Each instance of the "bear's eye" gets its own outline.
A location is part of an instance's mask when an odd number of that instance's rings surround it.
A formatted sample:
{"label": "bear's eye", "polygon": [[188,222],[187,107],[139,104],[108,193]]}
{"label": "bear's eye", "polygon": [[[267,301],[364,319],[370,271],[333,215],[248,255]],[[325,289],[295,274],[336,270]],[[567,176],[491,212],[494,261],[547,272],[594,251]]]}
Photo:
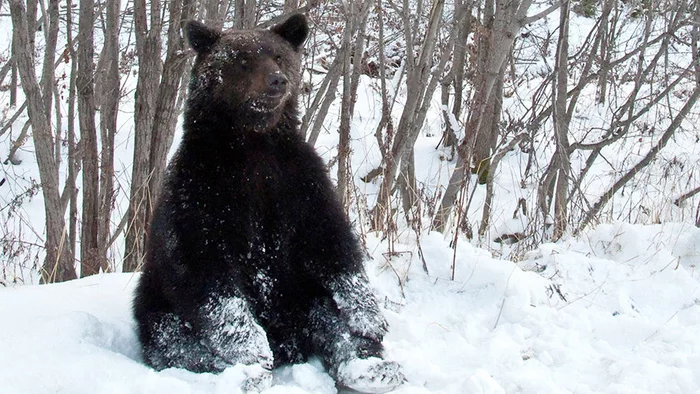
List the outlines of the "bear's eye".
{"label": "bear's eye", "polygon": [[283,58],[282,57],[281,55],[276,55],[275,58],[275,62],[279,64],[280,63],[281,63]]}
{"label": "bear's eye", "polygon": [[248,61],[245,59],[241,59],[239,62],[239,63],[241,67],[241,68],[246,69],[247,69],[247,65]]}

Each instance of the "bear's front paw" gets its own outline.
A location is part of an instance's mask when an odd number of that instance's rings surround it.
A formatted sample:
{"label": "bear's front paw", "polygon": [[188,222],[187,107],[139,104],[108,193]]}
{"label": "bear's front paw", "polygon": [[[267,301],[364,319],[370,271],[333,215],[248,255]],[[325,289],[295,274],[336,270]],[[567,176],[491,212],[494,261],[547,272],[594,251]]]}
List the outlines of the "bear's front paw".
{"label": "bear's front paw", "polygon": [[271,371],[257,364],[257,365],[246,366],[244,370],[246,377],[241,386],[242,391],[245,393],[259,393],[271,387],[273,377]]}
{"label": "bear's front paw", "polygon": [[348,324],[352,333],[358,335],[372,339],[372,340],[381,342],[388,329],[388,322],[378,309],[371,313],[367,312],[363,313],[362,311],[351,314],[347,317]]}
{"label": "bear's front paw", "polygon": [[268,342],[265,330],[256,322],[250,311],[246,302],[242,298],[232,297],[233,298],[217,299],[205,307],[206,315],[211,324],[206,331],[206,337],[202,342],[212,354],[216,355],[224,364],[231,365],[239,364],[250,365],[259,364],[268,369],[272,369],[273,363],[273,355]]}
{"label": "bear's front paw", "polygon": [[368,393],[384,393],[393,389],[406,382],[405,378],[398,363],[392,361],[388,361],[375,357],[364,359],[355,358],[342,363],[339,367],[337,373],[337,380],[340,385],[358,391]]}

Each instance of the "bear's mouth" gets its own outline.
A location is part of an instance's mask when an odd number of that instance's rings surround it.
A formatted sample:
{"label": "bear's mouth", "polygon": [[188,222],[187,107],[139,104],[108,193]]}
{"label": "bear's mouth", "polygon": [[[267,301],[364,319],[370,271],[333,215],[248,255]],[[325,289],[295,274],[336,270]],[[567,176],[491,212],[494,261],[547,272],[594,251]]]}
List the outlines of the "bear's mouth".
{"label": "bear's mouth", "polygon": [[288,95],[288,92],[272,92],[261,95],[250,102],[250,106],[253,111],[260,112],[269,112],[274,111],[281,107],[284,103]]}

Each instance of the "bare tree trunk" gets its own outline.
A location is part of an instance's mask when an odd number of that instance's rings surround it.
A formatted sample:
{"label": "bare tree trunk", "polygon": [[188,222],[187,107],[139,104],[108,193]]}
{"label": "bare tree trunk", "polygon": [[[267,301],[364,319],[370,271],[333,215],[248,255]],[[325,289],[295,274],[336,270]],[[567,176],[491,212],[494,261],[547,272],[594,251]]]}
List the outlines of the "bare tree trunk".
{"label": "bare tree trunk", "polygon": [[569,10],[570,2],[566,2],[561,6],[560,15],[559,36],[556,56],[555,69],[556,83],[553,89],[554,104],[553,109],[553,122],[555,135],[556,149],[554,154],[556,166],[556,182],[554,206],[554,226],[552,240],[555,241],[561,238],[567,229],[568,209],[568,195],[569,177],[571,172],[570,149],[568,135],[570,119],[567,115],[568,54]]}
{"label": "bare tree trunk", "polygon": [[[430,75],[430,65],[437,40],[437,34],[443,12],[444,2],[438,0],[433,3],[426,34],[417,63],[412,56],[407,56],[406,60],[407,80],[407,99],[397,128],[398,132],[395,137],[391,148],[382,159],[382,170],[383,178],[377,202],[371,213],[373,229],[377,230],[384,223],[390,208],[388,204],[401,159],[412,149],[424,120],[424,113],[422,119],[417,119],[422,115],[419,109],[424,103],[424,99],[430,101],[438,80],[436,80],[432,89],[427,88]],[[404,15],[405,36],[407,40],[407,47],[412,47],[412,36],[408,15]],[[436,74],[441,74],[446,62],[442,62],[448,57],[443,54],[443,58]],[[404,10],[409,11],[405,1]]]}
{"label": "bare tree trunk", "polygon": [[101,268],[105,271],[108,269],[107,251],[109,247],[110,230],[112,209],[112,202],[114,195],[114,142],[117,129],[118,110],[120,93],[119,58],[119,44],[118,40],[120,0],[107,0],[106,7],[106,22],[105,41],[101,56],[102,60],[100,98],[100,132],[102,143],[100,159],[100,173],[97,244]]}
{"label": "bare tree trunk", "polygon": [[[557,3],[540,13],[531,17],[526,16],[532,0],[513,1],[509,0],[495,0],[495,10],[493,14],[493,28],[483,33],[488,39],[488,59],[483,59],[486,63],[485,72],[478,76],[466,128],[466,134],[458,149],[458,159],[433,222],[433,228],[438,231],[444,231],[449,216],[457,199],[458,191],[463,188],[468,178],[468,171],[471,163],[487,162],[490,155],[485,153],[487,149],[482,149],[479,157],[474,155],[474,149],[476,141],[483,138],[491,143],[494,131],[493,127],[482,127],[482,121],[487,118],[488,104],[497,80],[503,77],[500,72],[503,68],[508,55],[512,49],[513,43],[521,27],[547,15],[558,7]],[[488,179],[488,168],[482,168],[483,179]]]}
{"label": "bare tree trunk", "polygon": [[34,57],[35,51],[35,34],[37,30],[37,23],[38,7],[37,0],[26,0],[26,8],[27,28],[29,33],[28,40],[28,46],[31,51],[30,52],[31,56]]}
{"label": "bare tree trunk", "polygon": [[155,111],[159,80],[162,73],[161,48],[161,32],[162,28],[161,13],[161,3],[155,1],[150,3],[150,25],[148,21],[149,14],[145,0],[134,0],[134,18],[137,56],[139,60],[139,71],[135,96],[135,139],[130,198],[123,270],[127,272],[135,271],[141,266],[145,252],[145,242],[147,223],[147,214],[150,209],[147,205],[150,200],[148,187],[151,175],[151,168],[149,164]]}
{"label": "bare tree trunk", "polygon": [[[443,145],[447,147],[456,147],[458,143],[456,132],[456,122],[460,119],[463,100],[464,81],[465,73],[468,36],[470,34],[472,18],[470,12],[473,5],[473,0],[469,0],[465,3],[461,0],[455,0],[455,14],[465,13],[465,17],[459,19],[458,25],[456,31],[457,38],[454,42],[452,67],[448,76],[443,79],[442,86],[442,95],[443,113],[445,124],[445,131],[442,140]],[[454,95],[452,111],[449,111],[449,96],[450,86],[454,86]]]}
{"label": "bare tree trunk", "polygon": [[[389,103],[387,84],[385,47],[384,43],[385,39],[384,26],[384,12],[382,0],[378,0],[376,9],[378,16],[378,45],[379,71],[381,92],[382,104],[382,116],[375,132],[375,134],[382,156],[386,155],[388,150],[388,142],[393,138],[393,121],[391,115],[391,107]],[[382,131],[385,127],[387,131],[384,135]],[[395,96],[393,102],[395,102]]]}
{"label": "bare tree trunk", "polygon": [[478,60],[478,73],[473,102],[467,123],[465,140],[461,143],[465,146],[461,151],[466,154],[472,159],[464,161],[473,163],[479,176],[480,183],[484,183],[488,175],[488,163],[495,138],[493,134],[496,129],[494,125],[500,120],[500,113],[493,117],[494,107],[493,96],[499,93],[494,89],[498,80],[502,80],[505,71],[504,66],[518,32],[531,4],[531,0],[514,1],[508,0],[486,0],[486,6],[484,12],[484,26],[485,30],[479,40],[479,53],[485,56]]}
{"label": "bare tree trunk", "polygon": [[[339,132],[338,155],[337,184],[337,193],[343,205],[347,211],[348,198],[347,191],[348,181],[349,175],[348,162],[350,154],[350,128],[352,117],[352,102],[354,98],[351,85],[352,67],[352,50],[344,50],[343,53],[343,88]],[[343,37],[342,47],[348,49],[350,48],[355,22],[357,24],[355,2],[349,2],[346,12],[346,22]],[[359,54],[355,51],[355,58]]]}
{"label": "bare tree trunk", "polygon": [[[465,2],[458,0],[455,4],[455,12],[465,14],[458,21],[457,38],[454,46],[453,63],[453,76],[452,80],[455,93],[452,113],[455,119],[459,119],[461,115],[463,100],[464,81],[467,56],[467,44],[469,35],[472,29],[472,22],[474,18],[471,15],[471,10],[474,4],[474,0],[468,0]],[[453,143],[456,147],[457,143],[456,136],[453,136],[452,141],[446,140],[445,143]]]}
{"label": "bare tree trunk", "polygon": [[[44,102],[40,88],[35,76],[29,34],[27,14],[21,0],[10,0],[10,7],[13,26],[13,39],[16,45],[16,61],[23,88],[29,104],[28,109],[32,123],[33,135],[45,206],[46,234],[46,255],[42,270],[42,279],[44,283],[74,279],[76,275],[69,249],[65,240],[66,230],[58,187],[58,171],[54,157],[54,148],[49,120],[44,112]],[[52,59],[52,54],[47,54],[47,59]]]}
{"label": "bare tree trunk", "polygon": [[52,85],[52,91],[54,98],[53,102],[55,111],[55,148],[54,152],[55,158],[57,165],[60,168],[62,162],[63,142],[64,138],[62,135],[63,125],[62,100],[61,95],[56,84]]}
{"label": "bare tree trunk", "polygon": [[[359,11],[353,1],[348,4],[349,9],[346,9],[346,25],[343,40],[343,47],[350,49],[343,52],[343,92],[341,108],[341,119],[339,130],[338,161],[338,170],[337,174],[338,180],[337,191],[343,205],[347,210],[349,201],[348,188],[351,178],[348,162],[350,155],[350,130],[356,94],[361,73],[361,61],[364,51],[365,32],[368,15],[374,2],[370,0],[362,3],[362,7]],[[356,35],[355,43],[351,44],[353,35]]]}
{"label": "bare tree trunk", "polygon": [[401,198],[403,211],[410,223],[414,219],[418,219],[415,217],[410,217],[417,212],[412,212],[414,207],[418,207],[419,198],[418,193],[415,172],[414,147],[412,146],[405,153],[401,159],[399,176],[398,177],[397,182],[401,192]]}
{"label": "bare tree trunk", "polygon": [[255,27],[257,22],[257,0],[246,0],[244,16],[243,21],[243,28],[247,29],[251,29]]}
{"label": "bare tree trunk", "polygon": [[[604,0],[600,21],[600,60],[604,65],[608,63],[610,59],[610,53],[609,48],[613,47],[612,36],[614,33],[614,29],[609,28],[610,22],[609,17],[614,4],[616,0]],[[599,75],[598,88],[598,102],[602,104],[605,103],[607,92],[608,68],[604,66],[600,69]]]}
{"label": "bare tree trunk", "polygon": [[492,89],[492,93],[484,104],[485,111],[482,115],[479,131],[480,135],[474,143],[474,160],[475,172],[478,176],[478,184],[485,184],[489,175],[490,167],[492,159],[492,153],[500,133],[499,123],[500,124],[503,99],[503,87],[507,61],[501,65],[501,67],[497,72],[498,76]]}
{"label": "bare tree trunk", "polygon": [[246,0],[235,0],[234,7],[234,19],[233,28],[238,29],[242,29],[244,25],[244,20],[245,6]]}
{"label": "bare tree trunk", "polygon": [[17,97],[18,77],[16,61],[16,54],[18,50],[16,47],[14,40],[11,46],[12,50],[11,58],[10,60],[11,64],[10,79],[10,85],[9,89],[10,93],[10,106],[15,106],[17,102]]}
{"label": "bare tree trunk", "polygon": [[42,92],[44,98],[44,109],[47,119],[51,119],[52,107],[52,99],[55,88],[54,77],[55,63],[54,65],[59,27],[58,0],[50,0],[47,11],[48,15],[44,19],[44,23],[46,46],[45,53],[50,54],[48,59],[44,59],[41,82]]}
{"label": "bare tree trunk", "polygon": [[97,134],[95,123],[94,72],[94,42],[93,38],[94,20],[94,2],[90,0],[81,0],[80,4],[77,59],[78,63],[77,87],[78,97],[78,114],[82,144],[83,162],[82,218],[81,235],[81,277],[97,274],[100,267],[97,242],[98,236],[98,210],[99,184]]}
{"label": "bare tree trunk", "polygon": [[190,0],[179,0],[169,2],[168,43],[168,48],[158,92],[156,107],[155,119],[153,127],[149,165],[151,169],[151,176],[149,180],[149,212],[159,194],[166,164],[167,154],[173,142],[177,118],[182,100],[178,100],[182,78],[186,71],[187,66],[184,37],[179,33],[182,22],[193,17],[195,2]]}
{"label": "bare tree trunk", "polygon": [[208,25],[219,29],[223,28],[224,22],[230,6],[230,0],[208,0],[200,4],[201,7],[200,12],[200,18]]}
{"label": "bare tree trunk", "polygon": [[172,143],[177,115],[182,101],[178,96],[187,64],[183,38],[180,31],[183,21],[194,16],[195,4],[191,1],[175,0],[168,2],[168,46],[165,63],[161,63],[160,56],[162,45],[160,36],[163,25],[160,7],[151,3],[151,23],[147,30],[145,5],[136,1],[134,12],[137,34],[137,51],[139,55],[139,78],[137,83],[135,121],[136,129],[130,205],[126,241],[124,271],[134,271],[139,269],[145,256],[145,244],[150,214],[159,189],[166,163],[167,153]]}
{"label": "bare tree trunk", "polygon": [[79,161],[77,157],[77,152],[75,130],[76,84],[77,69],[76,52],[73,37],[72,0],[67,0],[66,27],[67,47],[71,60],[71,72],[69,78],[67,125],[68,162],[68,175],[66,181],[66,192],[62,199],[68,200],[69,209],[68,236],[68,241],[67,246],[71,252],[71,256],[75,256],[75,249],[77,238],[77,226],[78,212],[77,201],[78,193],[76,185],[77,173],[79,169]]}
{"label": "bare tree trunk", "polygon": [[257,18],[256,12],[257,4],[257,0],[235,0],[235,11],[234,28],[239,29],[249,29],[255,27]]}

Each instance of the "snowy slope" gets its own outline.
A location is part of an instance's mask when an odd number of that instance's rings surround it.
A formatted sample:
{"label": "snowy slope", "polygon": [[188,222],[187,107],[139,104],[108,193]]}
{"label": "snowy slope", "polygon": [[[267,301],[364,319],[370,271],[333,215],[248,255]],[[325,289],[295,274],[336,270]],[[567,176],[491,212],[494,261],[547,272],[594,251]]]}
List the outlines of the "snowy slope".
{"label": "snowy slope", "polygon": [[[382,301],[392,329],[385,340],[388,356],[402,363],[409,382],[396,393],[598,393],[605,392],[700,393],[700,274],[696,263],[700,262],[700,229],[680,224],[649,226],[618,224],[600,226],[573,241],[544,245],[520,264],[492,259],[488,253],[462,241],[457,248],[456,280],[450,282],[452,254],[441,234],[433,233],[423,237],[422,244],[429,275],[424,274],[417,251],[408,247],[390,262],[379,252],[387,248],[376,239],[368,239],[368,246],[377,253],[366,265],[378,295]],[[0,380],[3,393],[236,393],[245,373],[242,367],[232,367],[220,375],[196,374],[181,370],[154,371],[141,364],[129,303],[139,274],[108,274],[62,284],[0,289]],[[334,383],[317,361],[276,370],[274,385],[267,393],[335,393]]]}

